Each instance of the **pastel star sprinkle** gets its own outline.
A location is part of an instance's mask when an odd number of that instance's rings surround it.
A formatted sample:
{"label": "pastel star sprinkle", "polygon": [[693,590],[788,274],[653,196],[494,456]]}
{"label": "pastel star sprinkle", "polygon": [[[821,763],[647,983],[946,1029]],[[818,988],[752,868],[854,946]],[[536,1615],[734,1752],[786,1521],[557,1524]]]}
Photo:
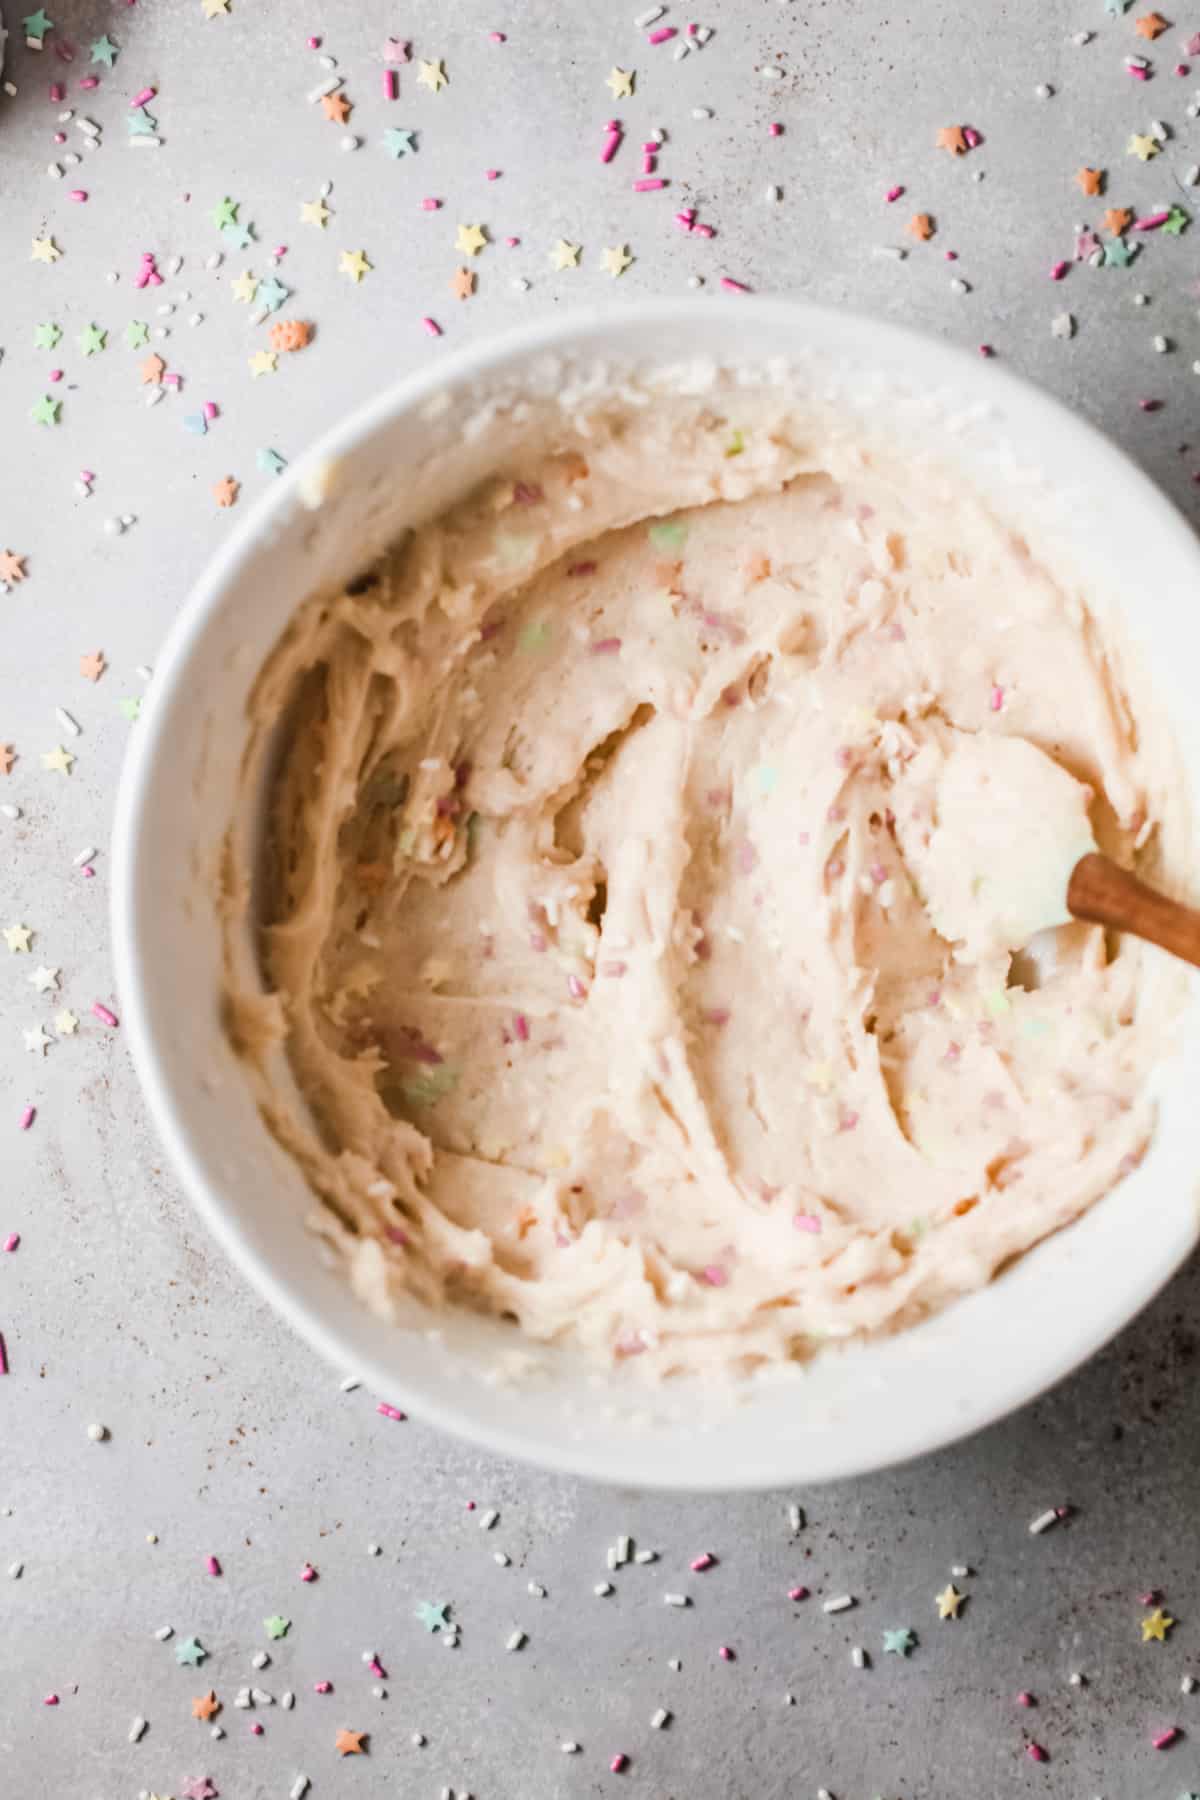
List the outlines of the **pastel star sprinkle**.
{"label": "pastel star sprinkle", "polygon": [[127,131],[131,137],[151,135],[157,130],[157,120],[144,106],[127,111],[126,118]]}
{"label": "pastel star sprinkle", "polygon": [[382,53],[384,62],[388,64],[404,64],[410,60],[411,46],[408,41],[389,37],[385,42]]}
{"label": "pastel star sprinkle", "polygon": [[443,61],[439,59],[432,61],[421,60],[419,64],[418,83],[436,93],[448,85],[448,77],[445,72]]}
{"label": "pastel star sprinkle", "polygon": [[1159,154],[1159,145],[1155,138],[1148,134],[1135,134],[1130,135],[1127,146],[1127,154],[1135,156],[1143,162],[1147,162]]}
{"label": "pastel star sprinkle", "polygon": [[221,236],[232,250],[245,250],[255,241],[255,231],[252,223],[230,223],[221,228]]}
{"label": "pastel star sprinkle", "polygon": [[1153,41],[1168,28],[1168,21],[1154,11],[1136,18],[1134,26],[1136,33],[1149,41]]}
{"label": "pastel star sprinkle", "polygon": [[140,372],[142,384],[155,385],[160,384],[166,368],[164,360],[155,352],[141,364]]}
{"label": "pastel star sprinkle", "polygon": [[321,102],[324,115],[326,120],[341,124],[345,123],[353,106],[342,94],[334,92],[323,96]]}
{"label": "pastel star sprinkle", "polygon": [[46,1049],[53,1041],[39,1024],[32,1028],[23,1030],[24,1048],[34,1054],[44,1055]]}
{"label": "pastel star sprinkle", "polygon": [[[181,1790],[183,1800],[216,1800],[218,1791],[208,1777],[195,1778],[184,1784]],[[214,0],[205,0],[206,5],[214,4]],[[217,0],[217,4],[225,4],[228,0]]]}
{"label": "pastel star sprinkle", "polygon": [[33,935],[31,929],[19,924],[15,924],[3,929],[2,935],[9,950],[12,954],[28,953]]}
{"label": "pastel star sprinkle", "polygon": [[41,759],[44,770],[69,775],[76,759],[73,754],[67,751],[61,746],[56,746],[52,751],[42,753]]}
{"label": "pastel star sprinkle", "polygon": [[360,283],[364,275],[373,267],[362,250],[351,252],[342,250],[339,261],[339,272],[345,273],[354,284]]}
{"label": "pastel star sprinkle", "polygon": [[271,312],[276,311],[290,295],[291,290],[273,276],[258,285],[257,304]]}
{"label": "pastel star sprinkle", "polygon": [[1123,237],[1115,237],[1103,245],[1103,266],[1127,267],[1138,253],[1141,246],[1128,244]]}
{"label": "pastel star sprinkle", "polygon": [[133,350],[145,346],[148,341],[148,326],[145,322],[138,320],[130,320],[126,327],[124,334],[126,345]]}
{"label": "pastel star sprinkle", "polygon": [[614,278],[618,278],[635,260],[630,253],[627,244],[603,249],[601,258],[603,269]]}
{"label": "pastel star sprinkle", "polygon": [[231,282],[231,292],[236,301],[247,304],[253,302],[258,289],[258,281],[249,270],[243,272]]}
{"label": "pastel star sprinkle", "polygon": [[25,557],[6,549],[0,552],[0,582],[14,586],[26,578]]}
{"label": "pastel star sprinkle", "polygon": [[476,282],[476,276],[471,270],[460,267],[455,272],[450,284],[452,294],[460,300],[464,300],[472,296],[475,290]]}
{"label": "pastel star sprinkle", "polygon": [[908,1628],[903,1627],[889,1630],[885,1629],[882,1634],[884,1654],[892,1653],[906,1658],[916,1642],[915,1634]]}
{"label": "pastel star sprinkle", "polygon": [[614,65],[605,83],[609,89],[614,99],[632,97],[634,91],[635,71],[626,71]]}
{"label": "pastel star sprinkle", "polygon": [[53,235],[42,238],[32,238],[31,260],[37,260],[51,265],[60,258],[62,253],[55,243]]}
{"label": "pastel star sprinkle", "polygon": [[27,39],[33,39],[39,42],[53,26],[53,22],[47,15],[43,9],[39,8],[36,12],[26,16],[22,22],[25,34]]}
{"label": "pastel star sprinkle", "polygon": [[1180,205],[1172,205],[1169,210],[1168,217],[1161,228],[1164,235],[1180,236],[1191,222],[1190,215]]}
{"label": "pastel star sprinkle", "polygon": [[252,375],[255,379],[264,374],[277,372],[277,352],[266,350],[259,350],[247,360]]}
{"label": "pastel star sprinkle", "polygon": [[291,1620],[279,1615],[274,1615],[264,1620],[264,1627],[269,1638],[275,1640],[285,1637],[290,1627]]}
{"label": "pastel star sprinkle", "polygon": [[1126,208],[1111,208],[1105,211],[1104,217],[1106,229],[1113,235],[1120,236],[1127,230],[1132,221],[1133,216],[1131,210]]}
{"label": "pastel star sprinkle", "polygon": [[456,247],[461,254],[476,256],[488,241],[485,229],[477,224],[461,224],[457,227],[456,238]]}
{"label": "pastel star sprinkle", "polygon": [[301,203],[300,217],[302,223],[311,224],[323,228],[332,214],[321,198],[314,201]]}
{"label": "pastel star sprinkle", "polygon": [[415,152],[415,131],[393,127],[384,131],[384,145],[389,154],[394,158],[399,159],[411,152]]}
{"label": "pastel star sprinkle", "polygon": [[230,224],[236,223],[240,204],[229,197],[224,197],[217,204],[210,215],[215,226],[220,229]]}
{"label": "pastel star sprinkle", "polygon": [[42,396],[35,404],[31,411],[31,417],[34,422],[46,425],[58,424],[61,403],[49,396]]}
{"label": "pastel star sprinkle", "polygon": [[1152,1641],[1165,1642],[1167,1634],[1175,1623],[1174,1619],[1164,1613],[1161,1607],[1157,1607],[1141,1620],[1142,1639],[1143,1643]]}
{"label": "pastel star sprinkle", "polygon": [[81,676],[94,683],[99,680],[107,665],[102,651],[94,651],[81,656],[79,664]]}
{"label": "pastel star sprinkle", "polygon": [[90,356],[104,349],[106,344],[107,332],[90,323],[80,334],[77,340],[78,346],[85,356]]}
{"label": "pastel star sprinkle", "polygon": [[201,0],[202,8],[205,18],[211,19],[228,13],[229,0]]}
{"label": "pastel star sprinkle", "polygon": [[35,346],[40,349],[53,350],[61,339],[62,333],[60,328],[56,323],[48,322],[36,325],[34,336]]}
{"label": "pastel star sprinkle", "polygon": [[940,127],[936,137],[936,147],[941,148],[956,156],[966,154],[969,147],[962,125]]}
{"label": "pastel star sprinkle", "polygon": [[224,509],[232,507],[236,500],[239,489],[239,483],[231,476],[227,476],[212,486],[212,491],[218,507]]}
{"label": "pastel star sprinkle", "polygon": [[367,1736],[366,1732],[355,1732],[343,1728],[338,1731],[335,1741],[335,1747],[343,1757],[350,1755],[357,1755],[364,1754],[364,1746]]}
{"label": "pastel star sprinkle", "polygon": [[906,229],[907,233],[921,241],[927,241],[934,233],[934,224],[931,215],[924,213],[920,213],[913,216],[908,222]]}
{"label": "pastel star sprinkle", "polygon": [[1081,167],[1074,178],[1076,184],[1084,195],[1090,197],[1099,195],[1102,190],[1103,176],[1103,171],[1088,167]]}
{"label": "pastel star sprinkle", "polygon": [[448,1624],[447,1614],[449,1609],[449,1603],[436,1604],[428,1602],[423,1602],[416,1608],[415,1615],[428,1631],[432,1633],[446,1628]]}
{"label": "pastel star sprinkle", "polygon": [[0,774],[7,775],[11,772],[16,759],[13,747],[9,744],[0,743]]}
{"label": "pastel star sprinkle", "polygon": [[138,720],[141,711],[142,701],[140,697],[129,697],[118,700],[118,710],[126,721],[132,724]]}
{"label": "pastel star sprinkle", "polygon": [[936,1597],[939,1619],[957,1620],[965,1598],[963,1594],[957,1591],[953,1584],[949,1584]]}
{"label": "pastel star sprinkle", "polygon": [[272,448],[261,448],[256,451],[256,468],[263,473],[277,475],[281,473],[286,466],[285,459]]}
{"label": "pastel star sprinkle", "polygon": [[222,1707],[214,1691],[210,1690],[207,1695],[192,1699],[192,1714],[193,1718],[206,1722],[211,1720]]}
{"label": "pastel star sprinkle", "polygon": [[120,48],[105,34],[90,44],[90,64],[99,64],[111,69]]}
{"label": "pastel star sprinkle", "polygon": [[40,994],[59,990],[61,969],[41,965],[28,975],[27,979],[36,989]]}
{"label": "pastel star sprinkle", "polygon": [[74,1035],[78,1028],[79,1022],[78,1016],[72,1010],[64,1008],[55,1014],[53,1021],[55,1031],[60,1037]]}
{"label": "pastel star sprinkle", "polygon": [[176,1661],[181,1666],[198,1666],[206,1657],[208,1653],[197,1639],[193,1636],[180,1641],[175,1648]]}
{"label": "pastel star sprinkle", "polygon": [[557,271],[561,271],[578,267],[581,246],[560,238],[549,253],[553,268]]}

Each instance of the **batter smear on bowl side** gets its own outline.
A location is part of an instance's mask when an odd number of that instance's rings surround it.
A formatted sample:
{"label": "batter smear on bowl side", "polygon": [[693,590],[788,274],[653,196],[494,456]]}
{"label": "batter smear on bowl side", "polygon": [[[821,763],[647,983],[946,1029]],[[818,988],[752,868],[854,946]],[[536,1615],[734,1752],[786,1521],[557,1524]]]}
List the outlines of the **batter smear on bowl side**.
{"label": "batter smear on bowl side", "polygon": [[[802,1359],[826,1341],[895,1328],[988,1281],[1004,1263],[1083,1212],[1137,1163],[1153,1125],[1143,1087],[1183,980],[1147,947],[1069,923],[1028,951],[995,928],[1029,847],[1019,840],[977,869],[958,865],[953,830],[993,775],[1031,819],[1053,818],[1127,863],[1158,835],[1166,727],[1131,717],[1116,652],[1090,610],[951,467],[837,440],[730,397],[630,413],[615,406],[490,479],[344,592],[307,601],[257,682],[254,756],[285,721],[267,812],[266,866],[254,890],[265,996],[232,984],[228,1027],[254,1072],[266,1117],[320,1199],[317,1228],[344,1256],[362,1299],[386,1314],[401,1295],[511,1318],[523,1333],[660,1375]],[[229,930],[245,925],[252,884],[234,879]],[[267,1073],[282,1047],[301,1106]]]}

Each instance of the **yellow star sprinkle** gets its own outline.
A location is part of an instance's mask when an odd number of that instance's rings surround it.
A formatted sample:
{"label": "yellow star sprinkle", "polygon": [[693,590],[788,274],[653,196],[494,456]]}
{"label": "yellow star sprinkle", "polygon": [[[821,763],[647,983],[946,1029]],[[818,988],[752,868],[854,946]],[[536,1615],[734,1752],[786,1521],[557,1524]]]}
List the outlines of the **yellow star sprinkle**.
{"label": "yellow star sprinkle", "polygon": [[314,225],[323,228],[331,215],[323,200],[319,198],[315,201],[301,203],[301,222]]}
{"label": "yellow star sprinkle", "polygon": [[418,82],[436,93],[448,84],[448,79],[441,59],[434,61],[419,61]]}
{"label": "yellow star sprinkle", "polygon": [[1134,134],[1130,137],[1127,147],[1127,154],[1136,156],[1143,162],[1147,162],[1157,155],[1160,147],[1155,138],[1149,135]]}
{"label": "yellow star sprinkle", "polygon": [[554,269],[559,271],[579,267],[580,246],[560,238],[549,253]]}
{"label": "yellow star sprinkle", "polygon": [[605,248],[602,253],[602,263],[605,271],[615,278],[619,277],[632,263],[634,259],[628,249],[628,245],[609,248]]}
{"label": "yellow star sprinkle", "polygon": [[635,72],[622,70],[618,67],[614,66],[606,80],[606,85],[610,90],[614,99],[632,97],[634,89]]}
{"label": "yellow star sprinkle", "polygon": [[456,247],[461,254],[475,256],[488,242],[485,230],[478,225],[465,225],[461,224],[457,227],[456,238]]}
{"label": "yellow star sprinkle", "polygon": [[959,1593],[952,1584],[948,1584],[946,1588],[936,1596],[936,1601],[939,1618],[955,1620],[959,1617],[959,1612],[965,1598],[963,1594]]}
{"label": "yellow star sprinkle", "polygon": [[72,1035],[76,1032],[79,1022],[78,1016],[72,1010],[64,1008],[54,1016],[53,1022],[56,1033],[60,1036]]}
{"label": "yellow star sprinkle", "polygon": [[66,775],[70,774],[75,757],[61,746],[57,746],[53,751],[42,753],[41,760],[44,769],[50,772],[58,772]]}
{"label": "yellow star sprinkle", "polygon": [[62,253],[56,245],[52,235],[44,238],[34,238],[32,242],[31,259],[51,264],[58,260]]}
{"label": "yellow star sprinkle", "polygon": [[217,16],[227,14],[228,10],[229,0],[202,0],[202,6],[205,18],[211,19]]}
{"label": "yellow star sprinkle", "polygon": [[372,267],[364,252],[360,250],[353,252],[342,251],[340,254],[339,271],[346,274],[356,285]]}
{"label": "yellow star sprinkle", "polygon": [[4,929],[2,934],[9,950],[14,954],[25,953],[29,951],[32,934],[31,929],[19,924],[15,924]]}
{"label": "yellow star sprinkle", "polygon": [[1175,1620],[1163,1612],[1161,1608],[1156,1609],[1141,1621],[1142,1642],[1156,1641],[1165,1642],[1166,1634],[1175,1625]]}
{"label": "yellow star sprinkle", "polygon": [[253,301],[259,285],[257,279],[249,271],[245,271],[231,282],[231,290],[235,299],[243,303],[249,304]]}
{"label": "yellow star sprinkle", "polygon": [[277,366],[277,353],[267,350],[259,350],[247,360],[252,376],[256,378],[263,374],[276,372]]}

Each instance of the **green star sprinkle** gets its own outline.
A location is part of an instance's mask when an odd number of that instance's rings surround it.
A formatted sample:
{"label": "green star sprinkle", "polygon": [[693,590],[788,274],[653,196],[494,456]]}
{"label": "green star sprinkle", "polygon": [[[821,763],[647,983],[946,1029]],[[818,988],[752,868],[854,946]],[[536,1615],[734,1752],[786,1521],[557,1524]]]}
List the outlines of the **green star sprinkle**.
{"label": "green star sprinkle", "polygon": [[148,341],[148,325],[144,322],[137,320],[131,320],[126,326],[124,335],[127,346],[133,349],[145,346]]}
{"label": "green star sprinkle", "polygon": [[101,64],[112,70],[115,59],[119,52],[119,47],[106,34],[91,43],[90,50],[90,60],[92,64]]}
{"label": "green star sprinkle", "polygon": [[224,197],[213,210],[211,216],[214,224],[220,229],[236,222],[239,204],[228,197]]}
{"label": "green star sprinkle", "polygon": [[34,406],[31,410],[31,417],[33,421],[46,425],[58,424],[61,403],[49,396],[44,395]]}
{"label": "green star sprinkle", "polygon": [[723,452],[726,458],[736,457],[744,452],[745,444],[743,433],[739,430],[735,430],[732,434],[730,443]]}
{"label": "green star sprinkle", "polygon": [[278,309],[292,292],[274,276],[259,284],[255,298],[256,304],[263,306],[272,312]]}
{"label": "green star sprinkle", "polygon": [[77,340],[78,346],[84,355],[90,356],[106,347],[107,331],[90,323],[80,334]]}
{"label": "green star sprinkle", "polygon": [[41,41],[49,30],[53,29],[53,21],[48,17],[43,9],[39,8],[37,12],[27,16],[22,20],[26,37]]}
{"label": "green star sprinkle", "polygon": [[450,1603],[435,1604],[423,1601],[416,1609],[415,1614],[427,1631],[432,1633],[447,1628],[448,1622],[447,1615]]}
{"label": "green star sprinkle", "polygon": [[1181,207],[1177,205],[1172,205],[1169,210],[1169,216],[1160,229],[1165,235],[1180,236],[1191,222],[1190,215]]}
{"label": "green star sprinkle", "polygon": [[153,134],[157,126],[157,120],[149,113],[145,106],[126,113],[128,133],[132,136]]}
{"label": "green star sprinkle", "polygon": [[285,1637],[290,1627],[291,1620],[279,1615],[273,1615],[263,1621],[268,1637],[272,1639],[280,1639]]}
{"label": "green star sprinkle", "polygon": [[35,346],[41,349],[53,350],[61,339],[62,333],[58,325],[52,322],[37,324],[35,331]]}
{"label": "green star sprinkle", "polygon": [[256,467],[260,472],[276,475],[280,474],[286,466],[286,460],[272,448],[261,448],[256,451]]}
{"label": "green star sprinkle", "polygon": [[384,133],[385,148],[393,158],[399,159],[410,153],[416,153],[415,132],[399,128],[389,128]]}
{"label": "green star sprinkle", "polygon": [[660,551],[665,551],[681,549],[685,544],[687,536],[687,525],[679,521],[663,521],[651,525],[648,529],[648,535],[653,546]]}
{"label": "green star sprinkle", "polygon": [[1106,242],[1104,246],[1103,266],[1128,267],[1141,246],[1129,246],[1121,237],[1115,237]]}
{"label": "green star sprinkle", "polygon": [[882,1634],[884,1654],[893,1653],[905,1659],[918,1640],[909,1628],[903,1627],[890,1630],[885,1629]]}
{"label": "green star sprinkle", "polygon": [[546,647],[551,640],[551,628],[549,622],[543,619],[531,621],[522,627],[518,640],[521,651],[536,652]]}
{"label": "green star sprinkle", "polygon": [[206,1657],[208,1653],[195,1637],[190,1637],[176,1644],[176,1660],[179,1665],[198,1666]]}
{"label": "green star sprinkle", "polygon": [[249,246],[254,240],[254,230],[253,225],[243,225],[239,223],[231,222],[222,226],[221,235],[233,248],[241,250]]}
{"label": "green star sprinkle", "polygon": [[118,708],[124,718],[131,724],[137,721],[140,715],[142,703],[141,697],[130,697],[119,700]]}
{"label": "green star sprinkle", "polygon": [[432,1106],[455,1088],[462,1072],[451,1064],[444,1064],[439,1067],[424,1070],[399,1083],[399,1092],[407,1104],[414,1108]]}

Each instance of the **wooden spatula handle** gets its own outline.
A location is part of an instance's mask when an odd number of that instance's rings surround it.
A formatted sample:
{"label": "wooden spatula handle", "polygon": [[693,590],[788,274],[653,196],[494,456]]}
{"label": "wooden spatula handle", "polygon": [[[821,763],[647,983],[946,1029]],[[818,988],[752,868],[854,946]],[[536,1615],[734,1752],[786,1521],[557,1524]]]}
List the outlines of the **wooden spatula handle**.
{"label": "wooden spatula handle", "polygon": [[1075,918],[1127,931],[1160,947],[1200,968],[1200,912],[1164,897],[1104,855],[1095,852],[1080,859],[1071,874],[1067,895],[1067,908]]}

